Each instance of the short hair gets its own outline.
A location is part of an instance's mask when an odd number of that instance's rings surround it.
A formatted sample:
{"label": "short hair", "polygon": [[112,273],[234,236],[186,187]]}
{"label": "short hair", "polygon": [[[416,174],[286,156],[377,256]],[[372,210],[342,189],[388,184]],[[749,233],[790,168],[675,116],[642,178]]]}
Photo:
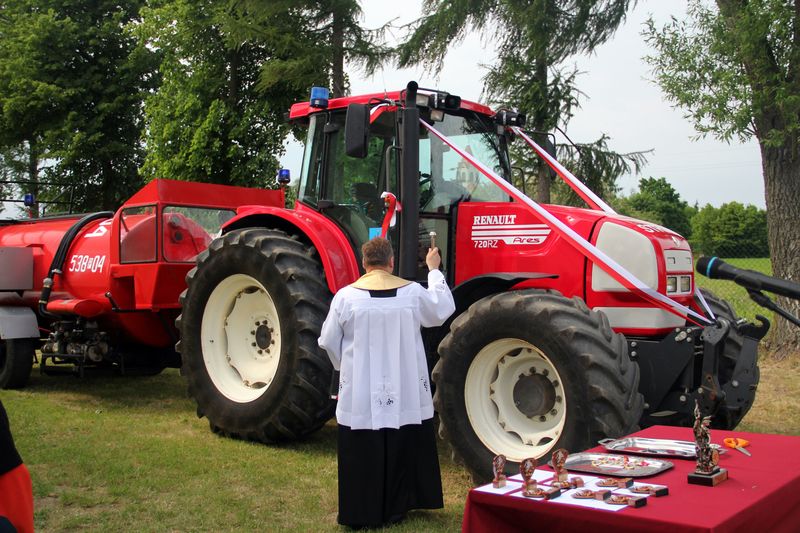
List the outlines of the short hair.
{"label": "short hair", "polygon": [[393,249],[390,241],[384,238],[379,237],[375,237],[362,245],[362,254],[363,262],[365,267],[374,266],[388,266],[394,255]]}

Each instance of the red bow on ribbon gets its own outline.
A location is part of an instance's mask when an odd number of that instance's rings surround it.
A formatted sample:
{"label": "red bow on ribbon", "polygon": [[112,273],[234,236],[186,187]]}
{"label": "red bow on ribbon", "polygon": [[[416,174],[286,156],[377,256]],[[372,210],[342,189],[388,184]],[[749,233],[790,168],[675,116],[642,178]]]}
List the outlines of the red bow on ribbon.
{"label": "red bow on ribbon", "polygon": [[389,192],[382,192],[381,197],[385,203],[387,210],[382,223],[381,232],[380,237],[386,238],[389,228],[394,226],[396,222],[396,213],[402,211],[402,207],[395,195]]}

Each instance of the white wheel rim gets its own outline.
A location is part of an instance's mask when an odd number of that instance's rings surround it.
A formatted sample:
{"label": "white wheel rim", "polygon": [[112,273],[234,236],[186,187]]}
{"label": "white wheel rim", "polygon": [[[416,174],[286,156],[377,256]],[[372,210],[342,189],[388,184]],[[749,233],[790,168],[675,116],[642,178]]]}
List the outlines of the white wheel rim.
{"label": "white wheel rim", "polygon": [[276,307],[268,292],[256,279],[244,274],[235,274],[220,282],[212,292],[204,309],[201,330],[201,339],[204,363],[210,378],[217,389],[226,397],[234,402],[243,403],[254,401],[266,392],[274,379],[280,359],[281,347],[280,321]]}
{"label": "white wheel rim", "polygon": [[[474,431],[483,444],[495,454],[503,454],[510,460],[518,462],[529,457],[542,457],[554,447],[562,433],[566,419],[567,403],[562,380],[555,367],[546,355],[528,342],[518,339],[507,338],[495,341],[485,346],[475,357],[468,370],[465,386],[465,401],[468,418]],[[534,402],[537,406],[533,409],[526,400]],[[532,391],[546,393],[532,395]],[[520,399],[525,406],[520,408]],[[546,402],[540,396],[548,398]]]}

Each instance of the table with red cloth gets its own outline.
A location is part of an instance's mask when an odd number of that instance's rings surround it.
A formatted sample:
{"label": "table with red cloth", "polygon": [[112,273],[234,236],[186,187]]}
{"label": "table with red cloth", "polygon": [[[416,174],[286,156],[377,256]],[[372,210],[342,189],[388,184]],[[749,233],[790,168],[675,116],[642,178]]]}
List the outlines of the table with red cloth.
{"label": "table with red cloth", "polygon": [[[720,456],[719,466],[728,470],[729,479],[714,487],[689,484],[686,476],[695,469],[695,459],[667,458],[675,467],[656,475],[635,479],[642,482],[669,486],[669,495],[657,498],[649,497],[646,507],[625,508],[615,512],[471,490],[466,501],[462,526],[462,532],[488,532],[492,533],[522,531],[542,533],[572,531],[591,533],[654,532],[678,533],[683,532],[800,532],[800,437],[717,430],[711,429],[711,442],[723,446],[723,438],[736,436],[750,441],[751,457],[730,448]],[[639,437],[693,441],[694,437],[690,428],[654,426],[631,435]],[[599,446],[588,452],[610,452]]]}

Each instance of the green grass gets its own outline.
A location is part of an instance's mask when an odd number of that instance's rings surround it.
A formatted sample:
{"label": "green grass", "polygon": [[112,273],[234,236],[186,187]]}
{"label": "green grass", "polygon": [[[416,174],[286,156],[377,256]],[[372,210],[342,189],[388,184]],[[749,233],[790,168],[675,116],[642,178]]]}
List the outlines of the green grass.
{"label": "green grass", "polygon": [[[761,314],[771,320],[774,313],[761,307],[751,300],[746,290],[732,281],[706,278],[703,274],[696,273],[695,278],[697,285],[701,288],[709,290],[729,302],[739,316],[753,320],[756,314]],[[769,275],[773,275],[769,258],[732,258],[723,260],[736,267],[760,272]]]}
{"label": "green grass", "polygon": [[[206,419],[197,419],[193,402],[186,397],[185,386],[175,369],[154,377],[88,377],[82,380],[63,376],[41,376],[35,371],[29,387],[21,391],[1,391],[0,397],[8,410],[17,446],[31,472],[34,487],[36,531],[80,530],[95,531],[337,531],[336,424],[332,423],[302,442],[281,446],[268,446],[222,438],[210,432]],[[470,487],[469,476],[441,453],[446,508],[442,511],[417,511],[394,531],[450,531],[459,530],[465,495]]]}

